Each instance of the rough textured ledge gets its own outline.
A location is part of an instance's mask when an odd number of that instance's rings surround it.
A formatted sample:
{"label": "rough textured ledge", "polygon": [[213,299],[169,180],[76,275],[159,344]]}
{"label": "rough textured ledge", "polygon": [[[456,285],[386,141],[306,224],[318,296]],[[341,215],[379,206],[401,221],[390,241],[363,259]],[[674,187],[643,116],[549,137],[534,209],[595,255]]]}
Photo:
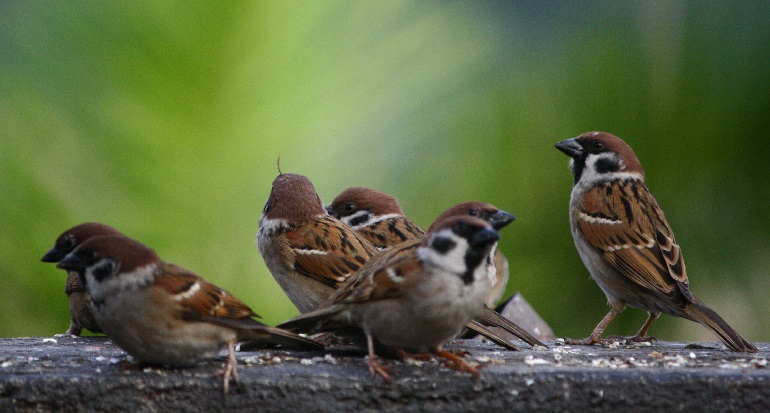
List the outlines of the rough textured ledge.
{"label": "rough textured ledge", "polygon": [[363,357],[342,349],[332,349],[329,354],[306,354],[275,351],[238,353],[240,385],[233,385],[225,401],[221,389],[221,379],[212,375],[223,366],[222,360],[211,360],[189,369],[125,369],[116,363],[127,356],[103,337],[75,338],[68,337],[0,339],[0,411],[208,411],[319,411],[323,412],[396,410],[401,411],[551,411],[770,411],[770,344],[759,344],[760,353],[755,355],[731,353],[716,343],[700,343],[694,346],[681,343],[660,342],[649,346],[611,348],[564,346],[552,341],[548,350],[504,351],[482,340],[461,340],[446,348],[471,352],[469,360],[486,364],[479,379],[447,369],[439,362],[412,363],[392,361],[394,382],[389,387],[379,378],[370,377]]}

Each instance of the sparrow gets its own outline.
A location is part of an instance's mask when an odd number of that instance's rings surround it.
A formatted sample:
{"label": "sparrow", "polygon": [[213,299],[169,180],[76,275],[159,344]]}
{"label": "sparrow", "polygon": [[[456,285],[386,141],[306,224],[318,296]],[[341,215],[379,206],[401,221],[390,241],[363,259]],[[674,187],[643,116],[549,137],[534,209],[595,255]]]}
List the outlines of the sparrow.
{"label": "sparrow", "polygon": [[[516,220],[515,216],[507,212],[501,210],[490,204],[477,201],[471,201],[458,204],[450,208],[444,212],[437,218],[435,222],[440,222],[443,218],[453,216],[466,215],[480,218],[490,223],[495,230],[499,231]],[[494,308],[496,303],[501,299],[507,285],[509,274],[509,262],[499,249],[495,249],[494,257],[496,270],[492,280],[492,290],[486,302],[487,307]]]}
{"label": "sparrow", "polygon": [[384,250],[402,242],[417,238],[422,238],[425,232],[406,217],[396,198],[388,194],[366,187],[351,187],[340,193],[329,205],[325,207],[328,213],[350,227],[379,250]]}
{"label": "sparrow", "polygon": [[378,250],[352,229],[327,213],[310,180],[301,174],[281,173],[274,180],[271,192],[260,219],[256,241],[259,251],[272,275],[295,306],[303,313],[315,309],[330,296],[353,274],[359,270]]}
{"label": "sparrow", "polygon": [[[76,271],[68,271],[65,287],[65,293],[68,299],[71,320],[70,325],[65,334],[80,336],[83,327],[94,333],[104,333],[95,321],[91,304],[91,298]],[[65,231],[56,239],[55,244],[42,258],[42,262],[57,263],[78,246],[87,240],[94,237],[112,235],[123,235],[116,229],[106,225],[98,223],[87,222],[80,224]]]}
{"label": "sparrow", "polygon": [[371,375],[379,375],[390,384],[391,378],[387,371],[377,360],[374,349],[374,341],[390,349],[424,352],[428,351],[447,360],[458,370],[468,372],[478,377],[477,369],[463,361],[461,357],[441,349],[443,343],[457,336],[482,307],[491,287],[487,273],[491,264],[490,255],[499,239],[499,233],[483,220],[465,216],[448,218],[439,223],[417,243],[409,242],[400,244],[372,258],[320,307],[281,325],[286,329],[305,332],[332,330],[341,325],[350,325],[362,329],[366,337],[369,358],[368,365]]}
{"label": "sparrow", "polygon": [[[425,232],[406,217],[396,198],[388,194],[366,187],[351,187],[339,194],[326,208],[329,214],[350,226],[381,250],[387,249],[406,241],[421,240]],[[484,326],[492,326],[499,327],[519,337],[530,345],[546,346],[519,326],[492,310],[483,308],[473,323],[468,326],[469,329],[488,338],[497,344],[512,350],[518,349],[508,341]],[[434,225],[449,217],[466,215],[483,219],[491,224],[497,232],[515,220],[514,216],[489,204],[475,201],[458,204],[445,211],[434,221]],[[494,259],[496,271],[491,274],[492,289],[485,303],[487,307],[493,307],[495,302],[499,300],[504,292],[508,277],[508,261],[499,250],[495,248]]]}
{"label": "sparrow", "polygon": [[244,303],[226,291],[208,282],[198,275],[181,267],[162,261],[154,250],[135,240],[124,236],[93,237],[83,243],[59,262],[57,267],[70,271],[75,271],[82,275],[82,281],[92,298],[95,319],[109,338],[125,351],[143,364],[177,367],[189,366],[202,359],[217,356],[221,348],[227,348],[228,356],[223,373],[223,391],[227,393],[231,376],[237,382],[236,360],[234,354],[234,343],[243,340],[259,340],[305,350],[324,349],[322,344],[284,330],[264,325],[254,319],[257,315]]}
{"label": "sparrow", "polygon": [[635,336],[628,338],[631,342],[654,340],[646,335],[652,322],[662,313],[695,321],[714,332],[729,349],[738,352],[758,352],[757,348],[741,336],[716,313],[695,297],[691,291],[682,252],[660,206],[645,184],[645,175],[640,163],[630,146],[616,136],[602,132],[590,132],[558,143],[554,146],[572,158],[570,163],[574,178],[569,215],[574,242],[585,266],[607,297],[610,307],[609,312],[586,339],[572,341],[572,343],[589,345],[602,342],[601,335],[613,318],[628,305],[649,312],[649,317]]}

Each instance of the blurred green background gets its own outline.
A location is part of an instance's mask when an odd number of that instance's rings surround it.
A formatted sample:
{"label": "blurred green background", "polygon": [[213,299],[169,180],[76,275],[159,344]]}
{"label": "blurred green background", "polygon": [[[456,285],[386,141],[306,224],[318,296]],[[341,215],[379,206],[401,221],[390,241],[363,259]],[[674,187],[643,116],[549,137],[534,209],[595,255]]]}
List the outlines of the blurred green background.
{"label": "blurred green background", "polygon": [[[646,169],[649,186],[664,208],[684,251],[693,291],[751,340],[770,341],[770,139],[770,2],[616,2],[456,2],[434,1],[342,2],[156,2],[78,2],[1,1],[0,5],[0,229],[0,336],[38,336],[64,332],[68,324],[63,272],[39,261],[62,231],[85,220],[107,223],[154,247],[164,259],[190,268],[242,298],[272,324],[297,314],[268,272],[254,244],[257,223],[277,171],[276,160],[280,155],[282,171],[308,175],[325,203],[350,185],[370,186],[397,195],[407,214],[425,228],[446,207],[465,200],[486,200],[520,218],[503,232],[501,247],[511,262],[509,292],[520,291],[561,336],[586,337],[608,309],[606,300],[581,263],[570,236],[567,209],[572,180],[567,157],[552,147],[555,142],[593,129],[611,132],[630,142]],[[690,322],[663,316],[653,325],[652,334],[667,340],[717,340],[706,329]],[[626,310],[607,333],[633,334],[647,316],[639,310]]]}

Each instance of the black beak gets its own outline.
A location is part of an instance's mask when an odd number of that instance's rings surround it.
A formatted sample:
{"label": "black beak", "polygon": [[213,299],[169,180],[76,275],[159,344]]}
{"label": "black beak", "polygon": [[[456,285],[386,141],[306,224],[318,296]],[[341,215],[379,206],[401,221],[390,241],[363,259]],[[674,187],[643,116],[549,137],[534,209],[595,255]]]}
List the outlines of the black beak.
{"label": "black beak", "polygon": [[339,217],[335,211],[329,206],[328,205],[323,207],[325,208],[325,209],[329,215],[335,218],[339,219]]}
{"label": "black beak", "polygon": [[555,144],[555,147],[563,152],[569,156],[573,158],[579,158],[582,156],[583,150],[582,146],[576,141],[576,138],[566,139]]}
{"label": "black beak", "polygon": [[498,231],[506,226],[516,220],[515,216],[502,210],[498,210],[498,211],[490,216],[488,220],[489,224],[496,230]]}
{"label": "black beak", "polygon": [[69,271],[74,271],[83,270],[85,267],[85,263],[76,253],[71,253],[66,256],[57,264],[57,268],[63,269]]}
{"label": "black beak", "polygon": [[492,229],[485,229],[478,232],[470,239],[470,243],[472,247],[483,247],[488,245],[499,240],[500,236],[498,232]]}
{"label": "black beak", "polygon": [[59,262],[65,255],[55,246],[49,250],[42,258],[41,261],[50,263]]}

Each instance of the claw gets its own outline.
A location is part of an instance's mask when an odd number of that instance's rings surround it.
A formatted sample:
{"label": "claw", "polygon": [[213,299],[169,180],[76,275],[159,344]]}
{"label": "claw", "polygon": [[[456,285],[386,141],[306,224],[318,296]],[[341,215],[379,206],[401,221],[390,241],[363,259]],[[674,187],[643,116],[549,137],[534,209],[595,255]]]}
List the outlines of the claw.
{"label": "claw", "polygon": [[464,361],[462,357],[453,352],[449,351],[445,351],[440,349],[434,349],[433,352],[434,354],[447,360],[447,367],[463,372],[467,372],[473,375],[474,377],[479,378],[479,373],[477,368],[471,365]]}

